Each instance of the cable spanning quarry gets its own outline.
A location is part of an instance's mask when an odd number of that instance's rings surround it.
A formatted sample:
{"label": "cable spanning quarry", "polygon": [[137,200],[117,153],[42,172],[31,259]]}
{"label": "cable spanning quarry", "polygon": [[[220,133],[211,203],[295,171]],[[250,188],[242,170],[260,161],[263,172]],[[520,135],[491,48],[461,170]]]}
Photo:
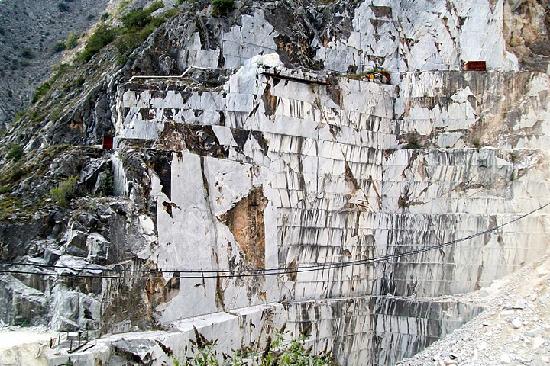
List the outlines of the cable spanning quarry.
{"label": "cable spanning quarry", "polygon": [[[161,277],[166,273],[171,273],[182,279],[203,279],[236,278],[267,276],[273,276],[320,271],[328,269],[341,268],[365,264],[385,262],[429,251],[440,249],[490,233],[523,219],[550,206],[549,202],[512,220],[485,230],[462,238],[409,251],[361,260],[341,262],[330,262],[321,264],[295,267],[280,267],[261,269],[244,269],[245,273],[236,273],[230,270],[211,270],[189,269],[157,270],[132,270],[120,268],[86,267],[76,269],[68,266],[17,262],[1,263],[0,274],[29,274],[33,275],[67,277],[107,279],[123,279],[127,277],[135,277],[150,278]],[[79,272],[88,271],[115,272],[111,275],[88,273],[62,273],[38,272],[29,270],[9,269],[9,267],[23,266],[49,269],[65,269]]]}

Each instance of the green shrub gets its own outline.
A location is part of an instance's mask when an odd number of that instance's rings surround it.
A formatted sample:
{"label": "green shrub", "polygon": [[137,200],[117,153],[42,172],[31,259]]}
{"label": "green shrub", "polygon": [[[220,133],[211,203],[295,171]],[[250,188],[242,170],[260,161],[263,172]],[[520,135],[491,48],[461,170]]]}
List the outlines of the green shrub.
{"label": "green shrub", "polygon": [[25,116],[26,112],[27,111],[21,110],[17,112],[16,112],[14,120],[17,121],[21,120],[24,116]]}
{"label": "green shrub", "polygon": [[136,9],[129,12],[122,17],[122,22],[124,26],[129,29],[141,29],[147,26],[153,19],[151,16],[152,13],[159,9],[164,7],[163,1],[156,1],[146,8]]}
{"label": "green shrub", "polygon": [[80,76],[75,76],[75,78],[68,80],[62,85],[63,91],[68,92],[81,88],[85,83],[86,79],[84,77]]}
{"label": "green shrub", "polygon": [[157,17],[150,16],[153,12],[165,6],[160,0],[152,4],[148,7],[144,9],[138,9],[131,11],[123,17],[122,21],[124,26],[119,32],[119,36],[115,42],[118,53],[117,61],[121,64],[125,63],[131,52],[144,42],[147,38],[152,33],[169,18],[180,12],[174,8],[167,11]]}
{"label": "green shrub", "polygon": [[115,46],[118,52],[117,60],[120,64],[124,64],[129,56],[133,50],[140,46],[147,38],[157,27],[156,23],[150,22],[152,23],[147,24],[143,29],[139,30],[137,29],[132,31],[128,30],[123,32],[121,36],[115,41]]}
{"label": "green shrub", "polygon": [[213,15],[216,16],[226,15],[235,8],[235,4],[234,0],[212,0],[213,11]]}
{"label": "green shrub", "polygon": [[[122,27],[118,28],[112,28],[104,24],[100,25],[96,30],[89,38],[83,51],[78,54],[77,59],[82,62],[87,62],[104,47],[110,43],[114,42],[118,52],[118,57],[119,63],[124,62],[130,53],[144,41],[153,31],[170,17],[175,15],[178,11],[176,9],[172,9],[157,17],[152,16],[152,13],[164,7],[163,1],[156,1],[146,8],[135,9],[128,12],[121,17]],[[68,37],[65,47],[70,48],[75,47],[78,42],[76,35],[72,35],[70,43]],[[117,12],[119,14],[125,11],[129,3],[128,1],[122,1],[119,5]],[[101,18],[107,18],[105,14]]]}
{"label": "green shrub", "polygon": [[158,0],[160,1],[156,1],[153,3],[148,7],[147,6],[147,11],[151,14],[157,10],[158,10],[164,7],[165,6],[163,2],[163,1]]}
{"label": "green shrub", "polygon": [[76,190],[77,186],[78,177],[72,176],[67,179],[63,181],[56,187],[50,190],[50,196],[59,206],[66,207],[68,203],[71,199],[75,197]]}
{"label": "green shrub", "polygon": [[[278,335],[269,345],[266,349],[261,352],[257,352],[247,349],[239,351],[230,356],[224,355],[224,361],[220,362],[218,361],[212,345],[208,344],[201,347],[195,353],[194,357],[183,362],[184,366],[242,366],[247,365],[270,366],[331,366],[335,365],[333,359],[328,355],[316,355],[312,354],[311,350],[305,347],[304,339],[292,340],[289,344],[283,345],[282,336]],[[175,366],[181,365],[178,360],[172,360]]]}
{"label": "green shrub", "polygon": [[116,31],[110,27],[102,23],[89,38],[85,47],[83,51],[78,55],[77,59],[84,62],[88,62],[91,58],[107,45],[111,43],[116,37]]}
{"label": "green shrub", "polygon": [[49,120],[52,121],[56,121],[60,119],[62,115],[63,110],[61,106],[58,106],[54,108],[49,115]]}
{"label": "green shrub", "polygon": [[115,12],[115,16],[117,14],[120,14],[124,12],[130,4],[131,0],[121,0]]}
{"label": "green shrub", "polygon": [[65,42],[59,41],[54,45],[54,49],[53,49],[55,53],[58,53],[64,51],[66,48]]}
{"label": "green shrub", "polygon": [[32,99],[32,103],[36,103],[39,100],[49,92],[51,88],[51,82],[47,81],[38,86],[34,94]]}
{"label": "green shrub", "polygon": [[20,145],[14,143],[10,145],[6,156],[8,160],[11,160],[16,161],[20,160],[23,155],[23,147]]}
{"label": "green shrub", "polygon": [[79,37],[78,35],[72,32],[70,32],[67,37],[67,38],[64,43],[65,47],[65,49],[69,49],[67,50],[73,49],[78,45],[78,41]]}
{"label": "green shrub", "polygon": [[129,13],[122,17],[122,22],[125,27],[130,28],[141,28],[148,24],[151,20],[150,13],[143,9],[137,9],[129,12]]}
{"label": "green shrub", "polygon": [[167,10],[162,14],[162,18],[161,18],[163,21],[172,17],[178,14],[179,12],[180,11],[176,8],[172,8],[172,9]]}
{"label": "green shrub", "polygon": [[10,196],[5,196],[0,198],[0,220],[3,220],[12,215],[17,208],[18,210],[21,206],[21,202],[19,198]]}
{"label": "green shrub", "polygon": [[10,185],[3,185],[1,186],[0,187],[0,194],[3,194],[11,192],[12,188]]}
{"label": "green shrub", "polygon": [[41,111],[34,109],[29,115],[29,120],[34,124],[38,124],[44,120],[46,118],[47,114],[45,111]]}

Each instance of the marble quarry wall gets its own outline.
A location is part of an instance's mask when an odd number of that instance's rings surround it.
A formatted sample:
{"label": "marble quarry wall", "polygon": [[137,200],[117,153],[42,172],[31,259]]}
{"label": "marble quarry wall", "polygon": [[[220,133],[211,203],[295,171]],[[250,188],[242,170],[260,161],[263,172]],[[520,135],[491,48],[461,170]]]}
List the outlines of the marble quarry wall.
{"label": "marble quarry wall", "polygon": [[[197,333],[217,343],[219,353],[266,342],[268,335],[284,327],[292,335],[306,334],[308,343],[317,351],[331,351],[341,365],[390,365],[424,348],[478,314],[483,309],[448,297],[477,290],[546,253],[549,217],[543,209],[511,224],[505,224],[539,207],[550,194],[547,144],[550,119],[549,73],[522,70],[516,55],[508,51],[504,31],[506,5],[502,0],[398,1],[371,0],[340,7],[325,30],[300,43],[284,44],[288,36],[271,6],[260,4],[221,31],[215,43],[190,25],[181,37],[175,63],[191,72],[170,78],[141,75],[118,86],[117,104],[112,106],[115,130],[114,183],[118,197],[141,208],[127,227],[135,231],[135,246],[123,249],[136,255],[136,261],[120,263],[125,270],[149,270],[155,277],[117,282],[105,278],[86,303],[105,337],[79,352],[48,354],[51,366],[69,360],[84,365],[121,363],[128,356],[145,364],[160,364],[188,356]],[[287,58],[304,56],[293,47],[312,49],[312,68],[289,68]],[[376,66],[386,69],[392,75],[390,84],[368,81],[363,73]],[[462,71],[464,61],[486,60],[487,72]],[[284,274],[247,276],[253,270],[286,269]],[[468,239],[434,250],[421,249],[464,238]],[[207,273],[184,273],[185,269],[219,271]],[[131,331],[152,328],[145,318],[162,331]],[[54,304],[59,320],[63,306]],[[333,266],[343,262],[360,262],[356,265]],[[123,315],[115,313],[122,306],[128,307]],[[388,255],[387,260],[363,262]],[[303,270],[323,264],[318,270]]]}
{"label": "marble quarry wall", "polygon": [[[537,73],[436,71],[401,73],[398,86],[357,80],[347,75],[328,76],[284,68],[272,54],[251,60],[222,86],[209,89],[185,80],[131,82],[121,88],[117,125],[118,149],[143,147],[163,157],[163,169],[151,164],[151,193],[157,203],[156,225],[159,239],[151,253],[160,271],[182,268],[209,268],[237,274],[249,268],[289,268],[344,261],[355,261],[413,250],[470,236],[494,228],[538,207],[542,196],[548,194],[544,126],[548,122],[547,75]],[[389,364],[414,353],[465,322],[481,310],[457,303],[441,303],[433,297],[475,291],[546,252],[547,216],[537,213],[523,220],[442,250],[434,250],[381,263],[250,278],[179,279],[178,290],[157,308],[160,322],[169,325],[181,319],[269,304],[289,303],[289,308],[277,315],[295,334],[306,333],[317,351],[331,350],[342,364]]]}

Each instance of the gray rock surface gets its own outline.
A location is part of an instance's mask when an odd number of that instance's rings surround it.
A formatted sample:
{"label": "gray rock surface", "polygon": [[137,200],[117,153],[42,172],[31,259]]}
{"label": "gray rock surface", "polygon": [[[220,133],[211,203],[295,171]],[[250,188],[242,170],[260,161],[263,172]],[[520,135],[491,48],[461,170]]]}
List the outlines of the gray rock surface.
{"label": "gray rock surface", "polygon": [[57,42],[64,42],[71,32],[79,36],[88,30],[91,25],[98,21],[105,10],[109,0],[75,0],[71,1],[61,0],[57,1],[49,0],[4,0],[0,5],[0,129],[5,128],[13,119],[18,111],[25,109],[29,104],[37,86],[49,78],[52,66],[59,62],[63,54],[55,49]]}

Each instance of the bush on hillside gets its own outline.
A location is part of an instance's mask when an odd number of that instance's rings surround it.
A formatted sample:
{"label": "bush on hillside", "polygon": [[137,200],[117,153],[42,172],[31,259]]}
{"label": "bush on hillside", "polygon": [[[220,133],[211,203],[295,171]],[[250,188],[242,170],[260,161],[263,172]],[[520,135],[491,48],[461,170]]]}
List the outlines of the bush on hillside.
{"label": "bush on hillside", "polygon": [[10,144],[6,157],[9,160],[17,161],[20,160],[23,155],[24,151],[22,146],[18,144],[12,143],[14,144]]}
{"label": "bush on hillside", "polygon": [[116,37],[116,31],[112,28],[102,23],[89,38],[85,47],[83,51],[78,55],[78,59],[85,62],[89,61],[90,59],[104,47],[114,41]]}
{"label": "bush on hillside", "polygon": [[70,32],[67,37],[64,43],[65,47],[65,49],[73,49],[78,45],[78,41],[79,37],[78,35],[72,32]]}
{"label": "bush on hillside", "polygon": [[71,199],[75,197],[76,189],[77,185],[78,177],[72,176],[67,179],[63,181],[56,187],[50,190],[50,196],[59,206],[66,207],[68,203]]}
{"label": "bush on hillside", "polygon": [[39,100],[49,92],[51,88],[51,86],[50,82],[46,81],[37,87],[32,99],[32,103],[36,103]]}

